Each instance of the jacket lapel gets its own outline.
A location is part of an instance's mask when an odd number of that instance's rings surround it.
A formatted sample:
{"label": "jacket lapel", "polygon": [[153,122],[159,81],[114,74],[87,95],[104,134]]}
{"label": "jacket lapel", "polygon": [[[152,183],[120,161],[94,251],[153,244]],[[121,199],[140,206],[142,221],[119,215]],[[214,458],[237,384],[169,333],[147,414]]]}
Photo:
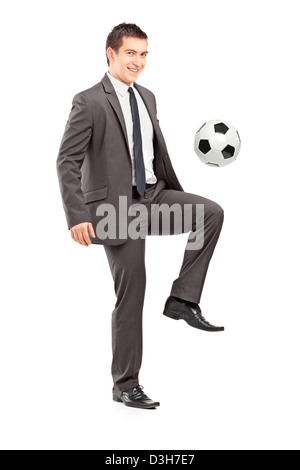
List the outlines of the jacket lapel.
{"label": "jacket lapel", "polygon": [[[123,132],[127,147],[128,151],[129,159],[130,155],[129,145],[126,126],[121,106],[115,90],[109,78],[105,74],[102,80],[103,86],[107,94],[107,98],[114,110],[119,120]],[[150,117],[153,127],[154,132],[158,140],[163,140],[158,122],[156,117],[156,113],[151,101],[147,97],[147,92],[134,82],[134,87],[136,88],[143,100]]]}
{"label": "jacket lapel", "polygon": [[156,113],[151,101],[147,99],[147,97],[144,89],[139,86],[138,84],[134,83],[134,86],[138,91],[143,100],[146,107],[152,123],[154,131],[156,134],[160,130],[159,127],[156,116]]}
{"label": "jacket lapel", "polygon": [[130,158],[130,154],[128,138],[127,133],[126,126],[123,114],[120,103],[115,90],[110,80],[107,76],[106,73],[102,79],[102,83],[105,90],[107,94],[107,98],[114,110],[118,118],[122,128],[128,151],[129,158]]}

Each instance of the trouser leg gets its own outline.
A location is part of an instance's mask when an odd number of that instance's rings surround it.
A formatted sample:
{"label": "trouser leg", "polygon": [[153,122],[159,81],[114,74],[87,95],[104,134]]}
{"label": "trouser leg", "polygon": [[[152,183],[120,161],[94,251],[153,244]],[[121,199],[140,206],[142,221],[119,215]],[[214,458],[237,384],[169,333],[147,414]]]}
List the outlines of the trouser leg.
{"label": "trouser leg", "polygon": [[134,387],[139,384],[138,376],[142,361],[142,316],[146,283],[145,256],[145,239],[140,238],[133,240],[128,238],[126,242],[120,245],[111,246],[104,245],[110,268],[113,277],[115,293],[117,297],[115,307],[112,313],[112,350],[113,356],[111,370],[116,394]]}
{"label": "trouser leg", "polygon": [[[204,240],[202,248],[189,250],[187,244],[178,278],[174,281],[171,290],[170,295],[184,299],[199,304],[209,264],[219,237],[223,223],[224,217],[224,211],[218,204],[204,197],[189,193],[168,189],[162,190],[154,197],[152,202],[159,205],[166,204],[170,206],[177,203],[182,207],[182,217],[184,217],[184,204],[190,204],[192,208],[192,219],[190,223],[182,219],[179,224],[174,222],[171,226],[172,234],[191,232],[192,238],[199,239],[204,236]],[[201,222],[198,224],[196,205],[204,205],[204,216]],[[162,231],[161,233],[154,233],[154,235],[165,235]],[[149,235],[153,234],[149,230]]]}

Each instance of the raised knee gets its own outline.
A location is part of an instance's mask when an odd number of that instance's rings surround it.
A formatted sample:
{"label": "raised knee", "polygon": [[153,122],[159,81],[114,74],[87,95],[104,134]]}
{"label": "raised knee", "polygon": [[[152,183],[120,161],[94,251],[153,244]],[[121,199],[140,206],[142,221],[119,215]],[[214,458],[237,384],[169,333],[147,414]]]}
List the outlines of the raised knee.
{"label": "raised knee", "polygon": [[223,224],[224,216],[224,211],[222,207],[219,204],[215,203],[214,203],[211,209],[211,214],[214,220],[218,225],[222,225]]}
{"label": "raised knee", "polygon": [[222,207],[218,204],[216,206],[216,210],[217,218],[220,219],[223,223],[224,215],[224,211]]}

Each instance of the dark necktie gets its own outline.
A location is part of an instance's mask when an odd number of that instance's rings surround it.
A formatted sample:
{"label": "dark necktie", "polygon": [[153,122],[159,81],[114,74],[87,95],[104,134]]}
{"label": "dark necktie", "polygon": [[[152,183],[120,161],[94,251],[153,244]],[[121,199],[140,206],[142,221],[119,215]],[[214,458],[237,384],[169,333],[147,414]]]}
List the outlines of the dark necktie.
{"label": "dark necktie", "polygon": [[145,171],[143,155],[142,148],[142,139],[141,134],[139,114],[137,101],[132,87],[129,87],[128,90],[130,94],[130,102],[133,121],[133,126],[134,148],[134,152],[136,167],[136,180],[137,190],[139,194],[143,196],[145,191]]}

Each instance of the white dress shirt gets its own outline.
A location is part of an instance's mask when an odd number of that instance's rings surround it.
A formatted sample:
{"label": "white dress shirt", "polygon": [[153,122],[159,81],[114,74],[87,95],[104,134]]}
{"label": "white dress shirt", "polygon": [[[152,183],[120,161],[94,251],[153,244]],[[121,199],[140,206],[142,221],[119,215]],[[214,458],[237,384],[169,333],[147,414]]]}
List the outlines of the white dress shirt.
{"label": "white dress shirt", "polygon": [[[151,184],[156,183],[157,179],[154,172],[153,165],[154,154],[153,147],[153,126],[146,107],[140,95],[133,85],[133,82],[130,86],[131,86],[135,94],[138,106],[142,141],[142,148],[145,170],[145,179],[146,183]],[[133,123],[130,101],[130,95],[128,91],[128,85],[127,85],[114,77],[108,72],[106,73],[113,85],[119,100],[123,113],[126,126],[130,152],[132,164],[132,185],[136,185],[136,176],[134,152]]]}

